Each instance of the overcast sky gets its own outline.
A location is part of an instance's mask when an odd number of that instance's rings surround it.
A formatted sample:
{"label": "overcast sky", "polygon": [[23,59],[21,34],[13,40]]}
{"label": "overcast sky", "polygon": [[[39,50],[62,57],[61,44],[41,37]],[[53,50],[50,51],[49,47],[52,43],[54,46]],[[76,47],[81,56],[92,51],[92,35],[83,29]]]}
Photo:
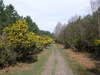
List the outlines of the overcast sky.
{"label": "overcast sky", "polygon": [[49,30],[47,31],[53,32],[55,27],[57,23],[58,22],[67,23],[70,18],[75,15],[79,15],[83,16],[87,14],[88,12],[89,14],[90,8],[90,0],[4,0],[4,1],[6,5],[11,4],[13,5],[19,14],[23,16],[27,16],[28,15],[32,17],[33,21],[35,21],[40,29],[45,30]]}

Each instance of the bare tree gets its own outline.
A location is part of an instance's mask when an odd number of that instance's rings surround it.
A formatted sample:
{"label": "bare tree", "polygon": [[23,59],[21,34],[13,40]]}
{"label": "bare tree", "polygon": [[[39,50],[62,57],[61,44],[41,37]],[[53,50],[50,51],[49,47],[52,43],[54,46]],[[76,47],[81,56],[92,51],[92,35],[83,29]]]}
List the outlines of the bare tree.
{"label": "bare tree", "polygon": [[100,38],[100,0],[91,0],[90,4],[91,2],[91,5],[92,13],[96,12],[96,13],[97,17],[96,15],[98,28],[99,36]]}
{"label": "bare tree", "polygon": [[92,0],[90,1],[92,12],[96,11],[100,6],[100,0]]}
{"label": "bare tree", "polygon": [[55,29],[54,33],[55,39],[58,39],[58,37],[60,33],[62,26],[63,25],[59,22],[58,22]]}

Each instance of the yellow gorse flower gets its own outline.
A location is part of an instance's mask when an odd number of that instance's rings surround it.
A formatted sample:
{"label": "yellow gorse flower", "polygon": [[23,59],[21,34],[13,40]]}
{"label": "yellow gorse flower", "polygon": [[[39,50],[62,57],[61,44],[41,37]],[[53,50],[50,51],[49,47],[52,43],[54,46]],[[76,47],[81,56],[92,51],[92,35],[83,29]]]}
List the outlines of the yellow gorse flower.
{"label": "yellow gorse flower", "polygon": [[95,40],[95,44],[97,45],[100,44],[100,40]]}
{"label": "yellow gorse flower", "polygon": [[26,21],[27,20],[25,20],[21,19],[23,20],[18,20],[15,25],[14,23],[11,27],[7,27],[3,30],[7,33],[8,33],[8,37],[7,38],[12,44],[16,46],[17,45],[21,43],[23,46],[27,47],[31,47],[35,45],[37,48],[41,49],[45,47],[45,45],[47,45],[53,42],[53,40],[49,37],[45,35],[41,36],[34,34],[36,33],[30,32],[29,31],[28,25]]}

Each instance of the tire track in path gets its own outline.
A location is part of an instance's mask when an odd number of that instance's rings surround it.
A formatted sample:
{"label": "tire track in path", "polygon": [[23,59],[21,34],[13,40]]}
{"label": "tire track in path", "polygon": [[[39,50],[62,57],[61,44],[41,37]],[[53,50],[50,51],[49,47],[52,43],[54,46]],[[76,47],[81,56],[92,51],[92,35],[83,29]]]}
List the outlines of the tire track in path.
{"label": "tire track in path", "polygon": [[41,74],[44,75],[52,75],[53,70],[55,61],[55,57],[54,52],[52,49],[52,53],[49,57],[48,61],[47,61],[45,66],[44,69],[45,69],[43,73]]}
{"label": "tire track in path", "polygon": [[[64,59],[64,58],[59,50],[61,50],[55,45],[53,45],[52,52],[52,53],[49,58],[47,62],[46,63],[45,67],[44,68],[44,73],[43,71],[42,75],[74,75],[69,67],[66,63]],[[55,62],[56,62],[56,63],[55,64]]]}

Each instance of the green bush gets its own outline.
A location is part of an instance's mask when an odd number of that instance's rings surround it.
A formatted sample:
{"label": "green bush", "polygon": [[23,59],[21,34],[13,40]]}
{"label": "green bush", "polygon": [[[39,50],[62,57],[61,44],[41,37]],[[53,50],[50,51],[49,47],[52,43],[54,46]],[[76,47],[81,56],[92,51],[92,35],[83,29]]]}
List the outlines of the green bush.
{"label": "green bush", "polygon": [[16,57],[17,55],[15,51],[14,53],[13,47],[12,49],[8,41],[1,38],[1,35],[0,37],[0,65],[1,67],[5,66],[9,66],[9,65],[17,63],[16,62]]}
{"label": "green bush", "polygon": [[64,42],[64,48],[70,48],[70,45],[67,40],[65,41]]}

